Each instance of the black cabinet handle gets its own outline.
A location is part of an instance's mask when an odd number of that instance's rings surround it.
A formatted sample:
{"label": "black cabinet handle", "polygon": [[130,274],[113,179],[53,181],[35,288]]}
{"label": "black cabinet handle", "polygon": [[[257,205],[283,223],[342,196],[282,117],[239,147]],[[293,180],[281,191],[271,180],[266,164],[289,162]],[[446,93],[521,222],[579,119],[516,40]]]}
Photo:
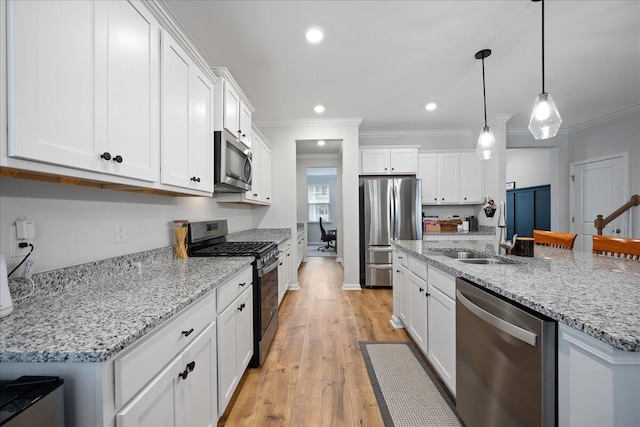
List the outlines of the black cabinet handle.
{"label": "black cabinet handle", "polygon": [[270,200],[270,197],[267,197],[267,200]]}
{"label": "black cabinet handle", "polygon": [[119,155],[117,155],[112,159],[117,163],[122,163],[123,161],[123,157]]}
{"label": "black cabinet handle", "polygon": [[283,265],[282,261],[280,264],[279,262],[279,266],[282,266]]}
{"label": "black cabinet handle", "polygon": [[253,196],[256,197],[259,195],[255,193],[254,192]]}
{"label": "black cabinet handle", "polygon": [[391,168],[392,171],[396,169],[395,168]]}
{"label": "black cabinet handle", "polygon": [[287,254],[288,258],[291,254],[289,254],[291,253]]}
{"label": "black cabinet handle", "polygon": [[244,283],[239,283],[239,286],[244,287],[246,284],[246,282],[242,282]]}
{"label": "black cabinet handle", "polygon": [[245,136],[246,138],[246,134],[242,134],[243,139]]}
{"label": "black cabinet handle", "polygon": [[180,332],[186,337],[187,337],[194,332],[194,328],[189,329],[191,330],[185,331]]}
{"label": "black cabinet handle", "polygon": [[467,200],[466,196],[465,198],[464,196],[464,200]]}
{"label": "black cabinet handle", "polygon": [[388,168],[384,168],[385,171],[389,169]]}
{"label": "black cabinet handle", "polygon": [[236,132],[240,134],[243,132],[240,130],[239,130]]}
{"label": "black cabinet handle", "polygon": [[187,369],[190,371],[188,372],[193,372],[195,368],[195,361],[191,361],[191,362],[187,364]]}
{"label": "black cabinet handle", "polygon": [[178,376],[184,380],[187,378],[189,373],[194,371],[195,367],[195,361],[189,362],[186,366],[184,371],[178,375]]}
{"label": "black cabinet handle", "polygon": [[420,287],[419,290],[420,294],[421,293],[425,290],[424,289]]}
{"label": "black cabinet handle", "polygon": [[426,297],[430,297],[431,294],[427,292],[425,294]]}
{"label": "black cabinet handle", "polygon": [[196,182],[201,182],[201,179],[199,177],[195,177],[195,176],[193,177],[189,180]]}
{"label": "black cabinet handle", "polygon": [[108,161],[109,160],[111,160],[111,156],[109,152],[104,152],[104,153],[100,155],[100,159],[101,158]]}
{"label": "black cabinet handle", "polygon": [[186,369],[181,373],[180,372],[178,376],[184,380],[188,377],[189,372],[188,369],[184,368]]}
{"label": "black cabinet handle", "polygon": [[445,199],[446,198],[442,198],[443,202]]}
{"label": "black cabinet handle", "polygon": [[396,270],[397,273],[400,273],[400,270]]}

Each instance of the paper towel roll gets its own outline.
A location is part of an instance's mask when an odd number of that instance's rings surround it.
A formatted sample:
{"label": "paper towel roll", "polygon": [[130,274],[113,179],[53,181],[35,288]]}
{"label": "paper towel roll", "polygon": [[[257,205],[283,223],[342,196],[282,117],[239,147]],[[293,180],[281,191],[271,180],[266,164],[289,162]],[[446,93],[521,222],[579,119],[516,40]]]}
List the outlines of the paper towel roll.
{"label": "paper towel roll", "polygon": [[11,297],[8,285],[8,281],[6,263],[5,255],[0,255],[0,318],[4,317],[10,314],[13,310],[13,306]]}

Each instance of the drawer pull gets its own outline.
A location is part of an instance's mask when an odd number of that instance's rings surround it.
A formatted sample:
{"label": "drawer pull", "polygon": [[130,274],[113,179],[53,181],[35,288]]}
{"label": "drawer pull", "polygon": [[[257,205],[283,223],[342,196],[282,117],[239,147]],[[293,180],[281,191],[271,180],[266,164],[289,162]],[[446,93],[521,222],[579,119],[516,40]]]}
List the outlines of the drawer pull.
{"label": "drawer pull", "polygon": [[420,294],[421,293],[425,290],[424,289],[420,287],[419,290]]}
{"label": "drawer pull", "polygon": [[186,337],[187,337],[194,332],[194,328],[189,329],[191,330],[185,331],[180,332]]}
{"label": "drawer pull", "polygon": [[184,368],[186,369],[181,373],[180,372],[178,376],[184,380],[188,377],[188,373],[189,373],[188,369]]}
{"label": "drawer pull", "polygon": [[246,282],[242,282],[244,283],[239,283],[239,286],[244,287],[246,284]]}
{"label": "drawer pull", "polygon": [[194,371],[195,365],[195,361],[189,362],[186,366],[184,371],[178,375],[178,376],[184,380],[187,378],[189,373]]}
{"label": "drawer pull", "polygon": [[190,371],[188,372],[193,372],[195,368],[195,361],[193,361],[187,364],[187,369]]}

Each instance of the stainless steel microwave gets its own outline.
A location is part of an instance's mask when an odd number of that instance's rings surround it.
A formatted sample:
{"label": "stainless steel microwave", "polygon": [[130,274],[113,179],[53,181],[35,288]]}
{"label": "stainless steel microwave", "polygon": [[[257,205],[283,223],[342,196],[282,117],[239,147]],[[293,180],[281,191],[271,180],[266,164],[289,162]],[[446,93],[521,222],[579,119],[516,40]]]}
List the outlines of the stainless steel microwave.
{"label": "stainless steel microwave", "polygon": [[252,162],[252,154],[249,148],[239,141],[235,135],[227,131],[214,131],[214,191],[219,192],[243,192],[251,190],[252,177],[253,173]]}

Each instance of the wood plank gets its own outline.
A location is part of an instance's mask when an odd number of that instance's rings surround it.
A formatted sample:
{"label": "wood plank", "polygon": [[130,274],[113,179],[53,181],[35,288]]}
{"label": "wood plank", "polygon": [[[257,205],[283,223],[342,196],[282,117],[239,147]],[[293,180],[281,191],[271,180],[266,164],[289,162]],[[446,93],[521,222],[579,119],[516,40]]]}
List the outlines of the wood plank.
{"label": "wood plank", "polygon": [[353,412],[353,425],[365,427],[383,427],[384,425],[382,418],[374,393],[371,392],[351,391],[351,397]]}
{"label": "wood plank", "polygon": [[310,426],[317,425],[318,421],[322,418],[322,408],[323,384],[321,379],[313,380],[298,380],[291,413],[291,420],[289,423],[290,426]]}

